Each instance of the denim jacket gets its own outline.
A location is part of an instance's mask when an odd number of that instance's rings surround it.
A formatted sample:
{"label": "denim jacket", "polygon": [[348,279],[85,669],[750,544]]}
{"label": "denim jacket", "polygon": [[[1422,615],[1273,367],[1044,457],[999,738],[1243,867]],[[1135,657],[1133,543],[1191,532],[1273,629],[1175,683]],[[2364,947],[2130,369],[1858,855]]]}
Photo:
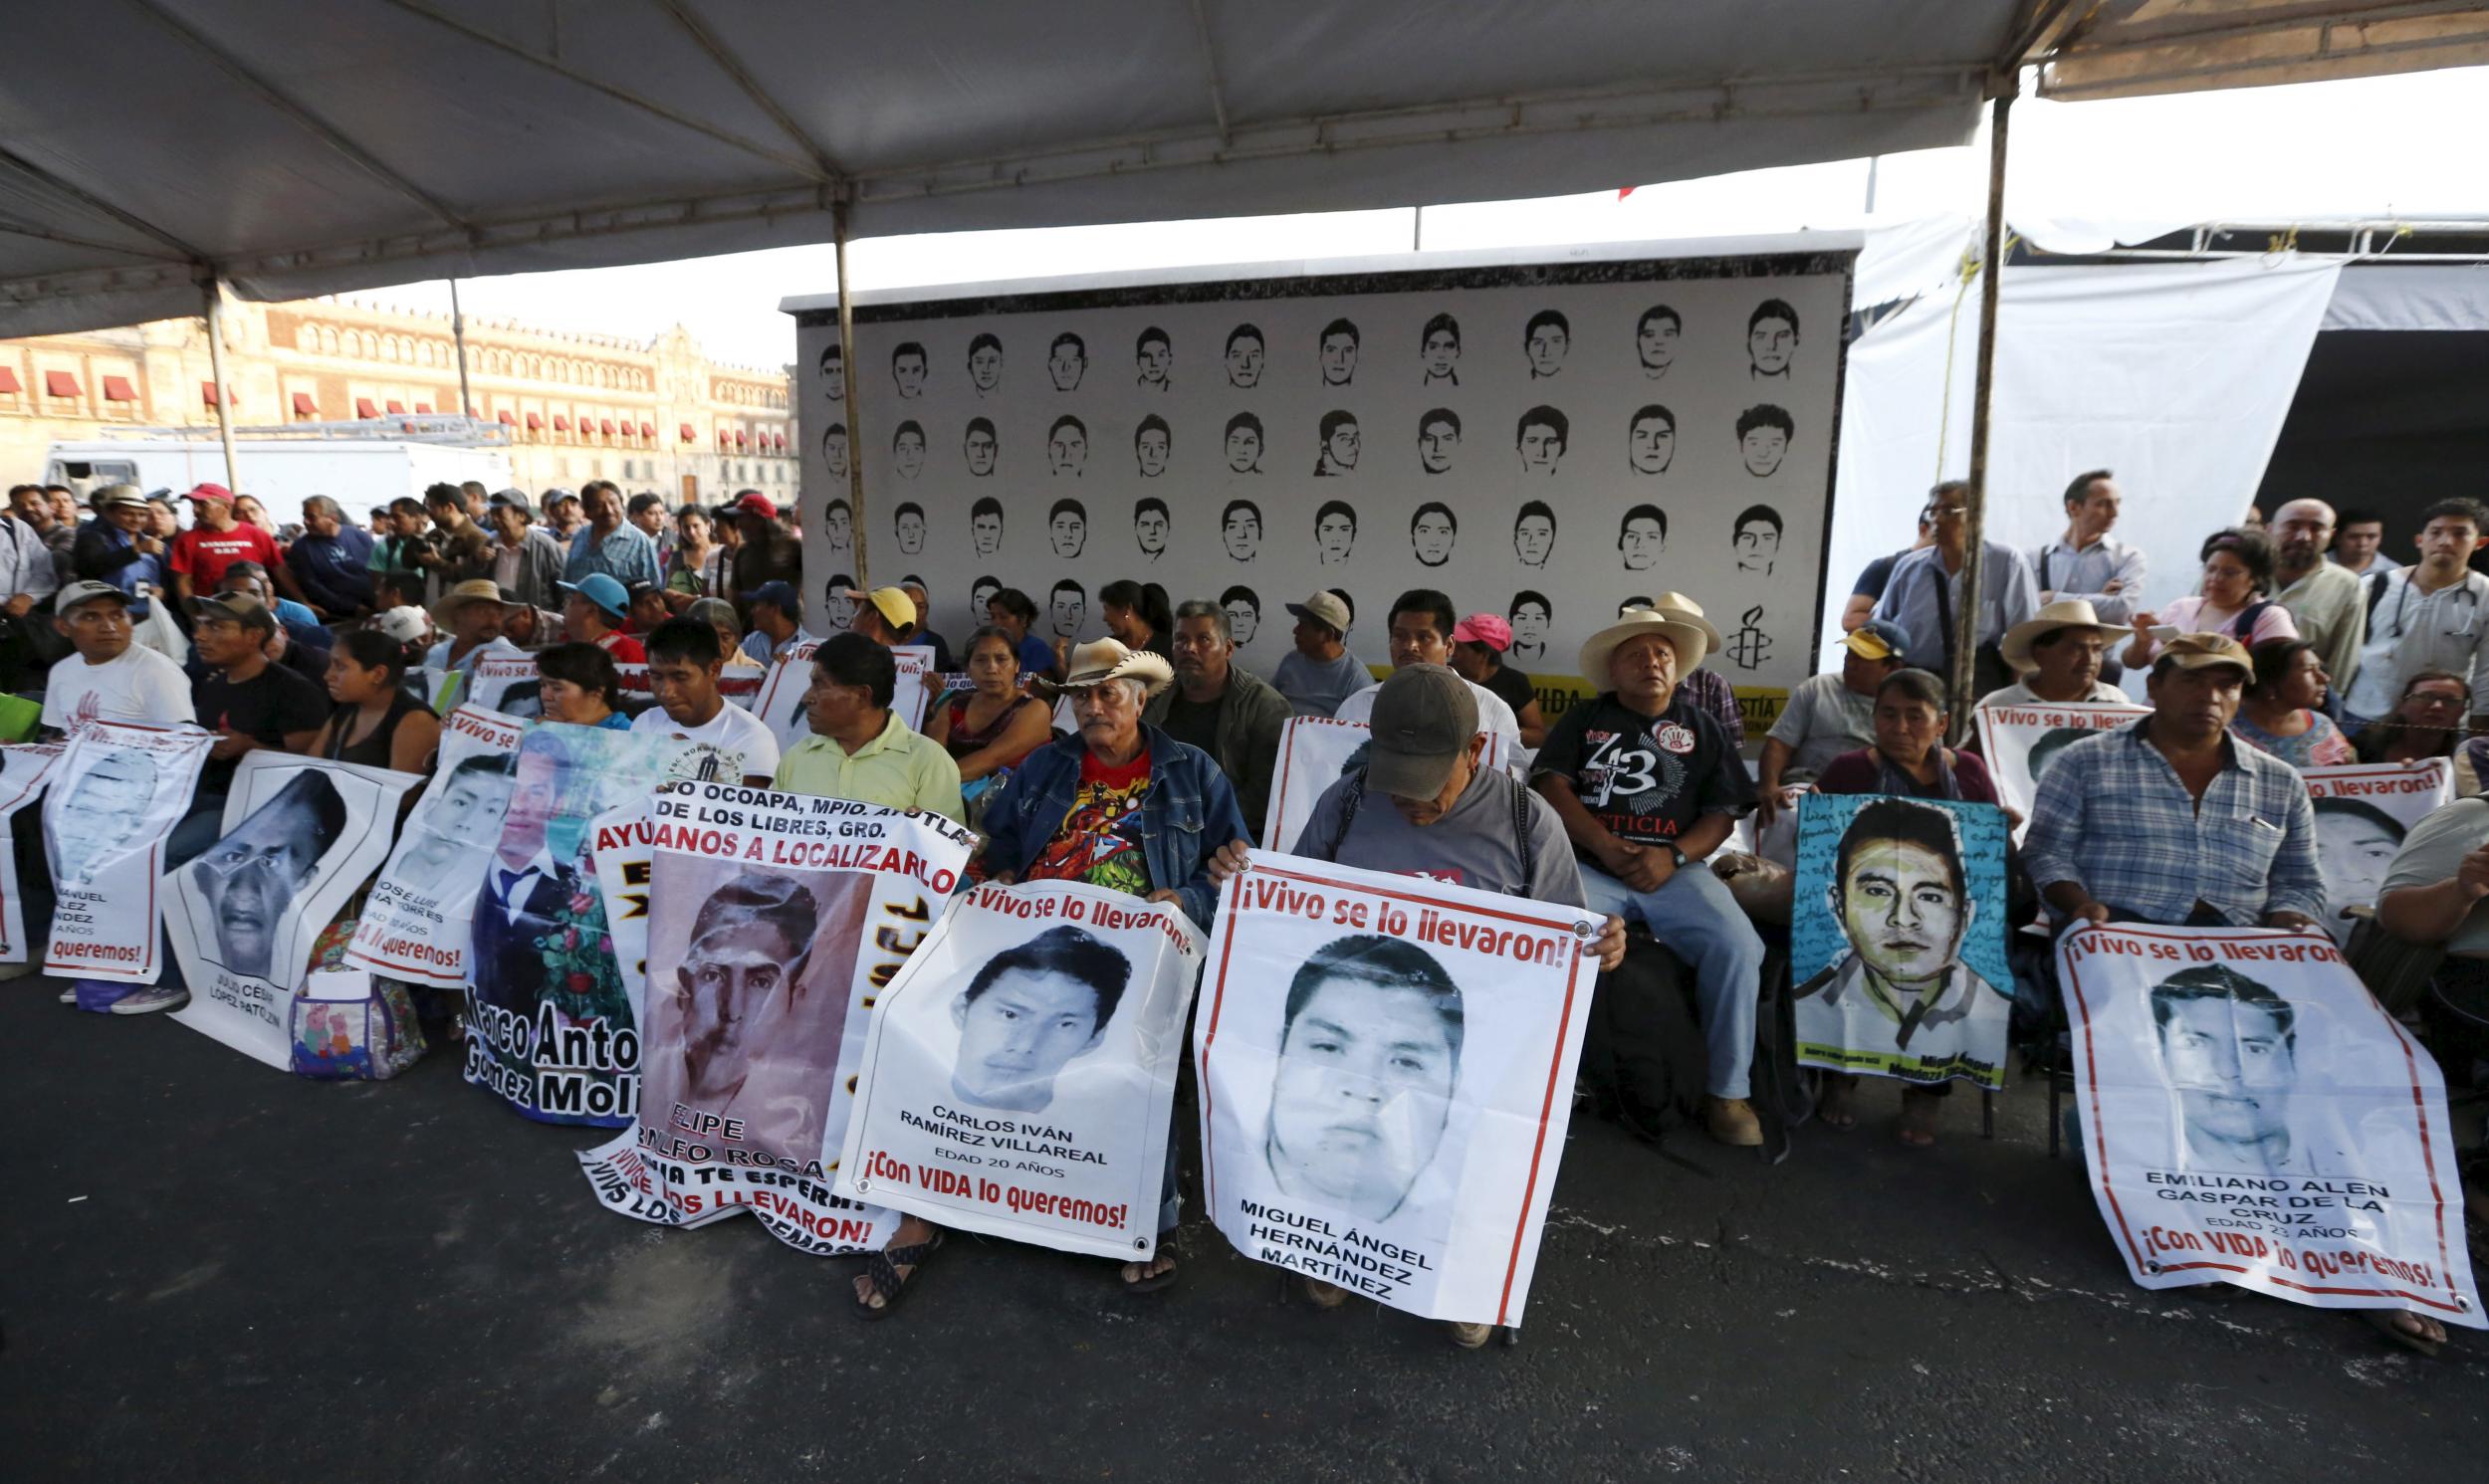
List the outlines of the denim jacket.
{"label": "denim jacket", "polygon": [[[1249,837],[1232,785],[1209,755],[1144,723],[1140,728],[1150,753],[1151,785],[1142,802],[1140,832],[1153,887],[1176,890],[1183,912],[1205,931],[1213,924],[1218,894],[1207,869],[1211,855],[1231,841]],[[1042,850],[1071,809],[1087,744],[1077,735],[1036,748],[1018,766],[986,814],[988,868],[1019,876]]]}

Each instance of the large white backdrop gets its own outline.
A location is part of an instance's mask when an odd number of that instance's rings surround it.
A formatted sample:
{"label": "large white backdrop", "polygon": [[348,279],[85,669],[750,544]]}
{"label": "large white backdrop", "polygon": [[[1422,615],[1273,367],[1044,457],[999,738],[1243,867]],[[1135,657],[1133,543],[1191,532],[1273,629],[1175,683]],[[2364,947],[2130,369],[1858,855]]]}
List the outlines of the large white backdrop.
{"label": "large white backdrop", "polygon": [[[1346,589],[1356,610],[1350,651],[1371,664],[1387,663],[1386,608],[1402,589],[1442,587],[1460,610],[1512,614],[1518,594],[1537,593],[1552,611],[1543,625],[1525,609],[1515,664],[1535,674],[1570,677],[1580,641],[1612,619],[1623,600],[1677,589],[1700,600],[1729,641],[1715,663],[1741,688],[1783,689],[1809,673],[1839,389],[1850,251],[1230,280],[857,307],[855,337],[871,577],[882,583],[917,574],[931,586],[934,624],[956,641],[984,614],[971,608],[981,577],[1022,589],[1039,608],[1039,638],[1101,634],[1098,588],[1116,578],[1159,581],[1174,598],[1222,598],[1244,621],[1244,660],[1266,675],[1291,646],[1286,604],[1324,586]],[[843,415],[820,357],[836,340],[835,313],[811,305],[798,311],[806,597],[815,633],[835,624],[824,588],[855,571],[852,539],[837,522],[849,489],[822,442]],[[1525,470],[1519,423],[1535,407],[1554,407],[1568,427],[1553,469]],[[1795,312],[1794,344],[1761,346],[1778,375],[1758,376],[1748,334],[1755,310],[1773,299]],[[1776,463],[1765,446],[1750,473],[1739,418],[1768,405],[1795,427]],[[1459,327],[1458,379],[1430,378],[1422,352],[1431,320],[1448,314]],[[1659,305],[1680,321],[1664,374],[1646,375],[1639,324]],[[1674,416],[1673,449],[1644,449],[1645,474],[1629,458],[1636,413],[1656,403]],[[1438,408],[1457,414],[1461,432],[1442,473],[1421,461],[1421,421]],[[1526,333],[1546,310],[1563,316],[1565,347],[1554,375],[1537,375]],[[1318,477],[1328,414],[1355,417],[1354,468]],[[1328,552],[1317,542],[1317,512],[1334,499],[1354,510],[1354,543]],[[1620,540],[1628,511],[1646,503],[1666,514],[1665,548]],[[1146,551],[1136,507],[1155,495],[1170,516],[1162,553]],[[1342,319],[1357,327],[1353,373],[1324,357],[1325,328]],[[1231,424],[1246,412],[1259,423],[1259,458],[1238,473]],[[1145,381],[1140,339],[1155,327],[1167,340],[1165,389]],[[986,496],[1002,507],[1002,538],[981,551],[972,510]],[[1458,524],[1440,565],[1420,556],[1417,528],[1438,544],[1445,525],[1427,503],[1446,506]],[[1241,324],[1259,331],[1258,374],[1227,350]],[[1517,518],[1532,499],[1555,515],[1551,547]],[[971,464],[970,432],[977,418],[993,424],[995,458]],[[1222,529],[1236,500],[1258,509],[1257,534]],[[1753,520],[1741,553],[1737,518],[1758,505],[1777,518],[1770,539]],[[1071,454],[1062,417],[1078,418],[1082,453]],[[1054,511],[1063,499],[1080,503],[1077,530]],[[1081,341],[1076,381],[1065,334]]]}

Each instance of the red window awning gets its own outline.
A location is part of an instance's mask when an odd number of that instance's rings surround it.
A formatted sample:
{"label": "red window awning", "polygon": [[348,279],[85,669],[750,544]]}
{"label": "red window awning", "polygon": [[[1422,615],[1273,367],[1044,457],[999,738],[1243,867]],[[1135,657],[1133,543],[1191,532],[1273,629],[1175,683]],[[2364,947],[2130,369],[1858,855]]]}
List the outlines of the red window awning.
{"label": "red window awning", "polygon": [[387,413],[394,415],[402,415],[406,412],[406,408],[402,401],[391,399],[386,401],[385,406]]}
{"label": "red window awning", "polygon": [[557,431],[569,431],[571,426],[567,414],[556,414],[553,419],[553,428]]}
{"label": "red window awning", "polygon": [[371,398],[355,398],[356,417],[363,419],[373,419],[382,415]]}
{"label": "red window awning", "polygon": [[202,390],[203,404],[210,407],[218,406],[220,398],[217,384],[211,380],[201,382]]}
{"label": "red window awning", "polygon": [[52,397],[76,399],[82,396],[82,389],[74,373],[61,370],[45,371],[46,392]]}
{"label": "red window awning", "polygon": [[[679,440],[686,443],[696,442],[697,436],[695,426],[687,422],[679,425]],[[8,375],[6,371],[0,371],[0,375]]]}
{"label": "red window awning", "polygon": [[302,417],[315,418],[319,417],[319,408],[315,396],[307,392],[297,391],[292,394],[292,406],[295,414]]}
{"label": "red window awning", "polygon": [[431,403],[418,402],[414,406],[415,413],[419,415],[430,415],[435,411]]}
{"label": "red window awning", "polygon": [[134,402],[139,399],[130,379],[116,375],[106,375],[103,379],[104,394],[106,399],[113,402]]}
{"label": "red window awning", "polygon": [[516,425],[517,419],[512,410],[506,408],[498,410],[497,419],[503,425]]}
{"label": "red window awning", "polygon": [[643,421],[638,424],[638,434],[643,439],[652,439],[657,435],[654,425],[649,422]]}
{"label": "red window awning", "polygon": [[525,414],[525,427],[531,431],[540,431],[545,427],[542,413],[531,411]]}
{"label": "red window awning", "polygon": [[599,428],[600,433],[606,436],[612,436],[616,431],[614,422],[609,419],[600,420]]}
{"label": "red window awning", "polygon": [[734,435],[734,440],[738,448],[748,446],[749,436],[745,430],[738,429]]}
{"label": "red window awning", "polygon": [[14,370],[5,366],[0,366],[0,393],[13,395],[21,393],[23,388]]}

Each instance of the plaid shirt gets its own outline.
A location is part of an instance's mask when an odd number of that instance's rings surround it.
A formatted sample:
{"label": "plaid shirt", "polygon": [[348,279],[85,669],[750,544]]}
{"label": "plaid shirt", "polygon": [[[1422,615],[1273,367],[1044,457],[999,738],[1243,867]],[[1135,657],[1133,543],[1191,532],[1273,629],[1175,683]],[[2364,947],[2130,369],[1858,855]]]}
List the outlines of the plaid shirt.
{"label": "plaid shirt", "polygon": [[2041,779],[2023,854],[2037,887],[2072,881],[2097,901],[2155,922],[2180,923],[2200,900],[2235,926],[2257,926],[2270,911],[2294,911],[2324,921],[2324,890],[2317,859],[2314,816],[2302,776],[2289,764],[2223,738],[2225,761],[2197,805],[2167,760],[2146,741],[2147,719],[2074,742],[2057,755]]}

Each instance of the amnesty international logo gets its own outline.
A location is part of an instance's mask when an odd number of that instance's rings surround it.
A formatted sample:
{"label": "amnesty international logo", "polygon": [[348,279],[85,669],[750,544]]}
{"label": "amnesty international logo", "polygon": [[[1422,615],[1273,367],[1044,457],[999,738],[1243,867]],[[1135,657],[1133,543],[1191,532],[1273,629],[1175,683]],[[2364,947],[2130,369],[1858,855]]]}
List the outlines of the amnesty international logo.
{"label": "amnesty international logo", "polygon": [[1761,626],[1764,610],[1760,604],[1747,610],[1741,615],[1740,627],[1731,634],[1725,649],[1730,660],[1741,669],[1754,670],[1764,663],[1774,642]]}

